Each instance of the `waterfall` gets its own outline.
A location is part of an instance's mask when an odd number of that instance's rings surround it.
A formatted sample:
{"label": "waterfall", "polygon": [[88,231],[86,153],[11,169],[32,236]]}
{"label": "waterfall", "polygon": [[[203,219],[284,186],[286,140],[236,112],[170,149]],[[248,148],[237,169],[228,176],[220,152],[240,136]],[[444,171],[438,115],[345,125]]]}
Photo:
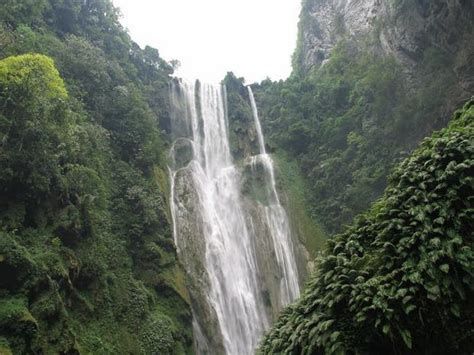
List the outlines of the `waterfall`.
{"label": "waterfall", "polygon": [[299,296],[299,291],[298,274],[294,248],[291,236],[291,231],[288,217],[286,212],[281,203],[277,192],[273,160],[270,155],[266,153],[265,143],[259,118],[258,111],[253,93],[249,85],[248,90],[258,138],[260,151],[260,155],[252,157],[252,165],[254,168],[258,163],[262,164],[265,172],[268,177],[266,180],[270,196],[270,201],[269,205],[264,207],[265,210],[266,222],[273,240],[273,244],[278,262],[283,272],[283,276],[281,280],[281,298],[284,305],[288,304]]}
{"label": "waterfall", "polygon": [[[262,274],[259,266],[262,262],[258,247],[260,236],[256,233],[255,224],[259,222],[246,210],[242,195],[242,175],[232,157],[229,143],[225,86],[196,83],[188,83],[182,80],[176,80],[171,83],[172,131],[175,140],[170,151],[171,205],[175,241],[180,258],[187,272],[193,308],[196,349],[198,353],[224,353],[232,355],[244,355],[253,353],[263,332],[269,327],[272,316],[269,311],[271,300],[265,298],[266,276]],[[258,206],[264,210],[265,224],[271,238],[272,250],[280,276],[279,300],[273,307],[283,307],[299,295],[298,274],[292,245],[288,218],[277,195],[272,158],[266,153],[255,101],[249,90],[260,145],[261,154],[251,158],[252,169],[262,163],[266,173],[265,184],[271,197],[269,206]]]}

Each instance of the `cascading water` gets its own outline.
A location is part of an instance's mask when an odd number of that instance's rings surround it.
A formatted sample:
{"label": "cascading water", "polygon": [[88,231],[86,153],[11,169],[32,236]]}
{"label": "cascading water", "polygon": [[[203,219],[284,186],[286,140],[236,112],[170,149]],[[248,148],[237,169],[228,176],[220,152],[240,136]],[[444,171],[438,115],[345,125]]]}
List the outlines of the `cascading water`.
{"label": "cascading water", "polygon": [[283,274],[281,281],[281,301],[283,305],[286,305],[298,297],[299,297],[299,291],[298,274],[294,248],[292,242],[290,225],[287,214],[281,203],[277,192],[276,185],[273,160],[270,155],[266,153],[265,143],[254,96],[251,88],[249,85],[248,90],[257,133],[260,151],[260,155],[252,157],[252,166],[254,167],[259,163],[261,163],[268,178],[265,180],[270,197],[268,206],[264,206],[267,225],[273,240],[273,244],[278,262],[281,267]]}
{"label": "cascading water", "polygon": [[[225,353],[233,355],[253,354],[260,337],[270,324],[269,300],[265,298],[264,279],[259,267],[262,262],[257,249],[259,235],[255,231],[253,218],[246,209],[243,201],[241,173],[233,161],[229,144],[226,111],[225,87],[175,80],[171,85],[172,129],[175,140],[171,150],[171,203],[175,241],[181,259],[186,269],[193,307],[196,349],[198,353]],[[259,140],[260,154],[251,158],[252,168],[262,163],[266,173],[265,184],[270,196],[268,206],[263,206],[267,232],[271,237],[272,251],[279,269],[279,299],[273,307],[283,307],[299,295],[298,275],[287,214],[281,205],[276,189],[272,159],[266,152],[253,94],[249,91]]]}

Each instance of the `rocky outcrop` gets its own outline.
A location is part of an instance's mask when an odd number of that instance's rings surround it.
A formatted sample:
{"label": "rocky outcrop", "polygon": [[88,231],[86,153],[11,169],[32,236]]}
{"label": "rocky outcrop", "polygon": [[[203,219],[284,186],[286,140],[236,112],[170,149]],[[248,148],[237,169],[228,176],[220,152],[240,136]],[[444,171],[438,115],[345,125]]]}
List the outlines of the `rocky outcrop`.
{"label": "rocky outcrop", "polygon": [[416,76],[417,67],[423,60],[425,50],[437,49],[444,53],[450,60],[459,83],[463,90],[472,92],[474,88],[474,71],[471,66],[474,61],[474,28],[472,19],[474,18],[474,3],[469,0],[399,0],[393,1],[371,0],[307,0],[303,5],[300,22],[299,44],[294,59],[295,70],[305,72],[323,65],[330,56],[333,48],[343,39],[349,40],[359,48],[366,47],[383,55],[392,55],[403,64],[409,76]]}
{"label": "rocky outcrop", "polygon": [[329,57],[334,46],[342,39],[348,36],[358,38],[366,35],[371,31],[374,18],[378,9],[378,0],[306,0],[303,5],[303,9],[301,14],[299,38],[299,46],[296,53],[294,65],[304,71],[321,66]]}
{"label": "rocky outcrop", "polygon": [[197,187],[193,185],[192,170],[185,167],[177,171],[175,178],[174,196],[175,204],[181,208],[177,209],[175,231],[180,237],[176,242],[179,251],[180,259],[186,270],[186,282],[191,298],[191,302],[194,315],[193,325],[195,340],[195,349],[204,354],[212,350],[224,353],[222,337],[215,312],[210,304],[206,293],[210,289],[209,280],[204,263],[206,251],[206,246],[202,239],[204,223],[198,211],[200,207]]}

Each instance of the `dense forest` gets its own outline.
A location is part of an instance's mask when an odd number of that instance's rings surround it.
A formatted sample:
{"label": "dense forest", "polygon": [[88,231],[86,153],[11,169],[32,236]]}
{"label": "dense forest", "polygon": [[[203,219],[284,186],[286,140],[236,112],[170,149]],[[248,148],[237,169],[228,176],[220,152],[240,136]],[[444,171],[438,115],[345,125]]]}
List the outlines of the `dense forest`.
{"label": "dense forest", "polygon": [[192,344],[190,307],[182,270],[177,261],[167,204],[166,142],[162,132],[167,126],[167,83],[174,69],[152,48],[139,49],[118,22],[118,12],[108,0],[80,1],[12,1],[0,5],[0,225],[0,353],[167,353],[173,351],[187,354]]}
{"label": "dense forest", "polygon": [[[332,1],[304,0],[291,77],[277,82],[266,80],[251,85],[260,113],[267,148],[276,164],[276,184],[293,230],[310,260],[299,260],[311,275],[298,301],[286,308],[260,344],[258,354],[329,354],[333,353],[404,354],[471,354],[474,350],[474,250],[473,178],[474,174],[474,44],[473,4],[468,1],[391,1],[373,5],[379,12],[360,26],[360,7],[342,9]],[[173,239],[172,194],[168,169],[173,127],[169,86],[174,74],[174,62],[166,62],[155,48],[138,46],[119,22],[120,13],[110,0],[4,0],[0,6],[0,354],[195,354],[196,327],[192,323],[199,305]],[[223,79],[231,154],[240,167],[261,149],[255,128],[255,115],[245,80],[230,73]],[[259,200],[263,192],[249,184],[243,195]],[[268,292],[263,294],[268,309],[272,300]],[[266,270],[276,280],[278,271]],[[217,337],[209,328],[202,332]]]}

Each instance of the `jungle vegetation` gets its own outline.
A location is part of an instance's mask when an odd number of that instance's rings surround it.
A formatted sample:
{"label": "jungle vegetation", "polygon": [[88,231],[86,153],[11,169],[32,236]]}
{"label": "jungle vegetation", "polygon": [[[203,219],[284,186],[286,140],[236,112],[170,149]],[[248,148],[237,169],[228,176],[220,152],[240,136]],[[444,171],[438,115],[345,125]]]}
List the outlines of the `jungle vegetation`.
{"label": "jungle vegetation", "polygon": [[474,310],[472,298],[474,287],[474,211],[473,207],[474,145],[474,101],[470,101],[463,109],[456,112],[449,126],[423,141],[419,148],[393,170],[383,197],[372,206],[369,211],[359,216],[345,232],[330,239],[326,251],[317,260],[316,270],[300,300],[285,310],[277,323],[265,337],[260,348],[261,354],[335,354],[360,353],[383,354],[469,354],[474,347]]}
{"label": "jungle vegetation", "polygon": [[[168,150],[170,124],[168,88],[174,69],[153,47],[140,48],[119,23],[119,13],[109,0],[3,0],[0,13],[0,354],[46,353],[84,354],[190,354],[193,346],[191,302],[172,238],[166,155]],[[423,54],[415,83],[402,77],[400,63],[341,40],[324,66],[304,73],[295,59],[293,76],[279,83],[266,80],[253,86],[261,113],[268,148],[279,164],[280,184],[288,193],[290,213],[305,225],[298,227],[305,236],[310,255],[320,254],[325,236],[330,237],[301,299],[288,308],[261,344],[261,353],[314,354],[345,353],[473,353],[473,176],[474,104],[472,100],[450,120],[445,109],[459,103],[452,74],[453,58],[438,48],[428,48]],[[256,141],[248,143],[253,118],[243,80],[230,74],[224,79],[229,95],[230,141],[236,159],[256,151]]]}
{"label": "jungle vegetation", "polygon": [[70,1],[66,0],[8,0],[0,6],[0,341],[0,354],[51,353],[189,353],[192,343],[190,302],[184,283],[184,275],[178,263],[171,233],[165,160],[167,119],[167,84],[174,69],[152,47],[140,49],[118,22],[119,11],[107,0]]}

